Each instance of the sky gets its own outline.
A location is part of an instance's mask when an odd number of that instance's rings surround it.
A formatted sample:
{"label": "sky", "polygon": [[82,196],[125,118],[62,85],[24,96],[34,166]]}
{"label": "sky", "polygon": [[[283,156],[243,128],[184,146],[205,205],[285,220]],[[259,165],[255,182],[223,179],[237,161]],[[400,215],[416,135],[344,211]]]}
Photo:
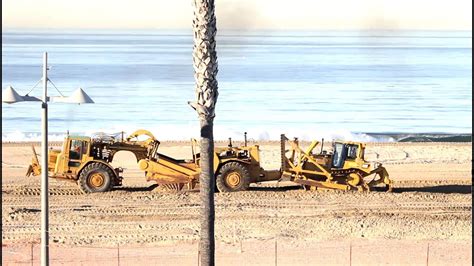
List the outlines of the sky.
{"label": "sky", "polygon": [[[472,30],[472,0],[355,0],[215,0],[218,29],[243,29],[308,30],[312,29],[325,30],[381,29],[396,30]],[[58,0],[2,0],[2,29],[148,29],[186,29],[192,27],[193,11],[192,0],[82,0],[78,1]]]}

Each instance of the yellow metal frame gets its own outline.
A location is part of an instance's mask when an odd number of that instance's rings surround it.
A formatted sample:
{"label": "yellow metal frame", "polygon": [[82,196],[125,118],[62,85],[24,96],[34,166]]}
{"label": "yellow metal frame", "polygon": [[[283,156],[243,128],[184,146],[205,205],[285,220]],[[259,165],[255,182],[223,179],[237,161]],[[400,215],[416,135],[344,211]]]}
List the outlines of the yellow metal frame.
{"label": "yellow metal frame", "polygon": [[[292,155],[288,158],[283,158],[286,162],[290,169],[282,169],[283,174],[290,175],[295,175],[301,177],[305,177],[302,179],[308,179],[303,174],[310,174],[315,175],[324,176],[330,180],[332,179],[331,173],[322,166],[310,155],[313,149],[318,145],[319,141],[313,141],[305,152],[301,149],[297,140],[294,141],[286,139],[291,147],[290,151]],[[308,170],[304,170],[303,166],[306,161],[312,162],[320,171]]]}

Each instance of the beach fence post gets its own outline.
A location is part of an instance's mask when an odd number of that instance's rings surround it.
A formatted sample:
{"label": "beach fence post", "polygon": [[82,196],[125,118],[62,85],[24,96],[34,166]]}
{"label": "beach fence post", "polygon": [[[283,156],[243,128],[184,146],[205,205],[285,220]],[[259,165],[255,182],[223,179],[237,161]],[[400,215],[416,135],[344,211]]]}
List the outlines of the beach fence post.
{"label": "beach fence post", "polygon": [[34,246],[33,248],[33,243],[31,243],[31,265],[33,265],[34,255],[33,250]]}
{"label": "beach fence post", "polygon": [[117,265],[119,266],[120,264],[120,250],[119,243],[117,243]]}
{"label": "beach fence post", "polygon": [[277,266],[277,258],[278,260],[277,253],[278,252],[277,249],[278,251],[277,244],[277,238],[275,238],[275,242],[274,253],[275,262],[275,266]]}
{"label": "beach fence post", "polygon": [[426,266],[430,265],[429,264],[429,251],[430,245],[429,247],[429,243],[428,241],[427,248],[426,262]]}
{"label": "beach fence post", "polygon": [[350,262],[350,266],[352,265],[352,242],[350,242],[349,258]]}

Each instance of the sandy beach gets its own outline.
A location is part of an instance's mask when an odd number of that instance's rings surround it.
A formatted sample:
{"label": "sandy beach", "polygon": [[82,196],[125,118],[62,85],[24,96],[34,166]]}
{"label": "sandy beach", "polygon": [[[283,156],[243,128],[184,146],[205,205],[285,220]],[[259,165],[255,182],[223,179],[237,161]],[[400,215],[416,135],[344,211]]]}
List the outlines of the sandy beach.
{"label": "sandy beach", "polygon": [[[472,144],[472,1],[368,1],[159,1],[26,1],[3,1],[2,43],[2,265],[118,265],[211,265],[238,266],[257,265],[378,265],[472,265],[472,191],[473,187]],[[204,153],[199,152],[198,138],[219,150],[203,144]]]}
{"label": "sandy beach", "polygon": [[[425,264],[426,245],[431,245],[431,262],[435,264],[472,265],[472,251],[471,143],[367,143],[366,159],[379,161],[387,168],[395,188],[393,193],[377,192],[366,193],[331,191],[305,191],[300,187],[290,183],[264,183],[252,185],[250,191],[216,194],[216,225],[217,263],[223,265],[266,265],[274,263],[275,253],[280,265],[300,265],[309,263],[349,264],[348,258],[360,265],[387,263],[402,264]],[[52,257],[59,263],[67,260],[89,262],[108,257],[107,248],[111,249],[110,258],[114,258],[117,245],[122,248],[122,261],[139,264],[140,259],[147,261],[147,255],[160,258],[158,265],[167,264],[194,265],[197,261],[197,242],[199,238],[199,193],[195,191],[173,194],[156,191],[152,183],[148,183],[136,164],[132,154],[121,152],[115,156],[114,165],[125,167],[123,187],[107,193],[83,194],[75,183],[50,179],[50,237]],[[39,261],[40,221],[40,177],[23,177],[31,158],[31,144],[39,150],[39,143],[3,143],[2,148],[2,222],[3,262],[7,264],[29,259],[20,256],[30,256],[35,263]],[[262,165],[265,169],[278,169],[279,162],[279,142],[260,142]],[[188,142],[162,142],[161,152],[177,158],[191,158],[191,150]],[[71,256],[67,251],[88,249],[99,253],[74,252]],[[102,264],[117,265],[116,261],[105,259]]]}

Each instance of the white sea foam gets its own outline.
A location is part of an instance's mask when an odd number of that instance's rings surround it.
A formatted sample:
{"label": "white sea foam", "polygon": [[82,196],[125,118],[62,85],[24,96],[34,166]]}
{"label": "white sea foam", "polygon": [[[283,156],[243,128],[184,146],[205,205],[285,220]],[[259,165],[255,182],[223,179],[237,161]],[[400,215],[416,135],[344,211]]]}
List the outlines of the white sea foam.
{"label": "white sea foam", "polygon": [[[29,132],[14,131],[14,132],[2,133],[2,142],[34,142],[41,141],[42,139],[42,134],[40,133],[33,132]],[[48,134],[48,141],[60,141],[64,139],[65,133],[50,133],[52,134]]]}
{"label": "white sea foam", "polygon": [[[324,139],[329,141],[332,140],[349,140],[367,142],[392,142],[396,140],[389,136],[379,136],[375,137],[364,133],[358,133],[347,131],[319,131],[314,128],[303,131],[292,129],[283,130],[278,128],[268,128],[262,127],[250,128],[246,130],[239,130],[218,126],[214,126],[214,139],[217,141],[223,141],[231,138],[238,141],[244,139],[244,132],[247,132],[247,136],[248,140],[259,141],[278,141],[281,134],[285,134],[288,138],[296,138],[307,141]],[[119,136],[123,133],[124,137],[126,137],[138,129],[145,129],[150,131],[155,137],[161,141],[186,141],[192,138],[199,139],[199,130],[198,126],[193,127],[185,126],[159,126],[161,127],[149,128],[127,127],[120,128],[118,127],[112,127],[107,129],[103,128],[81,131],[72,131],[68,133],[71,135],[79,135],[90,136],[95,134],[102,133]],[[41,133],[16,131],[9,133],[2,133],[2,142],[24,142],[41,141],[42,136]],[[62,141],[67,132],[54,132],[47,135],[49,141]]]}

